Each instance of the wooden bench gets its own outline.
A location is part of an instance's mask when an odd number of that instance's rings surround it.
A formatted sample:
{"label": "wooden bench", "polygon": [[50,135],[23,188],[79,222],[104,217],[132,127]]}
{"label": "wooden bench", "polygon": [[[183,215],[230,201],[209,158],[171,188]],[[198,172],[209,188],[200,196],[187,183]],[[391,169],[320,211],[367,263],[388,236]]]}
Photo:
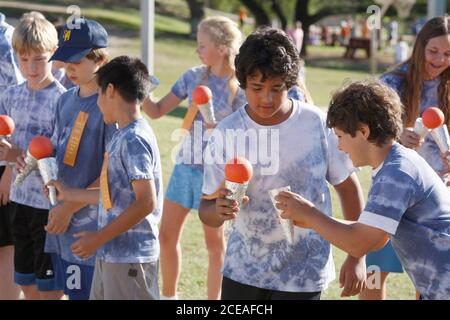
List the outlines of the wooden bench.
{"label": "wooden bench", "polygon": [[355,38],[350,38],[349,43],[346,47],[346,50],[344,54],[344,58],[346,58],[353,59],[355,54],[356,49],[364,49],[366,52],[367,58],[370,58],[371,54],[370,50],[371,44],[370,38],[354,37]]}

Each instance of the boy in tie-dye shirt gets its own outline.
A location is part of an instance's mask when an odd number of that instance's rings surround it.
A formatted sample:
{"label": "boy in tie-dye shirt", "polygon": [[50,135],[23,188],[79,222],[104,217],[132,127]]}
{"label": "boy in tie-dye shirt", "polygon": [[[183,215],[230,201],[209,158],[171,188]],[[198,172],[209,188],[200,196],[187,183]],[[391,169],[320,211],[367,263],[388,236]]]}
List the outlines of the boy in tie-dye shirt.
{"label": "boy in tie-dye shirt", "polygon": [[[229,191],[221,188],[217,200],[202,200],[200,207],[200,217],[205,224],[219,228],[226,220],[235,219],[229,236],[223,271],[222,299],[319,299],[322,292],[335,277],[330,244],[314,231],[306,229],[295,229],[292,241],[288,240],[279,221],[278,213],[272,203],[268,191],[272,189],[289,186],[294,191],[308,194],[321,209],[331,216],[331,201],[327,181],[334,185],[342,200],[346,217],[357,220],[356,212],[363,207],[357,179],[352,173],[353,168],[348,157],[337,149],[337,140],[332,131],[326,128],[324,114],[316,107],[288,98],[288,91],[297,81],[299,58],[294,46],[285,33],[274,29],[265,29],[250,35],[241,47],[236,60],[237,77],[246,94],[248,104],[220,122],[210,138],[206,149],[203,194],[208,195],[214,194],[224,179],[224,163],[234,156],[245,156],[251,161],[254,173],[247,190],[248,202],[239,208],[236,201],[225,199]],[[364,278],[358,278],[356,270],[365,268],[364,261],[349,257],[341,271],[344,296],[357,294],[362,289]]]}
{"label": "boy in tie-dye shirt", "polygon": [[119,128],[107,146],[100,181],[100,196],[98,190],[66,189],[58,182],[52,182],[57,187],[60,200],[95,203],[100,202],[98,220],[98,231],[76,233],[75,237],[79,238],[72,246],[73,253],[83,259],[89,258],[97,251],[97,255],[90,299],[159,299],[158,275],[159,246],[157,225],[161,217],[163,196],[162,175],[159,151],[156,140],[151,128],[140,115],[140,105],[150,90],[149,74],[146,67],[140,60],[121,55],[99,69],[97,73],[99,89],[98,103],[106,124],[117,123]]}
{"label": "boy in tie-dye shirt", "polygon": [[[27,81],[19,85],[6,89],[0,97],[0,114],[5,114],[11,117],[15,123],[15,129],[11,138],[11,145],[2,144],[2,152],[3,158],[10,162],[14,162],[27,149],[31,139],[38,135],[51,138],[54,130],[57,100],[65,90],[52,76],[50,58],[57,46],[57,34],[54,26],[40,14],[32,12],[24,15],[14,30],[12,42],[13,47],[18,57],[19,69]],[[44,253],[45,235],[44,227],[47,222],[50,203],[42,192],[43,182],[38,170],[33,170],[20,185],[13,184],[11,188],[11,207],[12,231],[15,249],[15,280],[21,287],[27,299],[59,298],[63,293],[55,289],[54,272],[50,255]],[[17,172],[13,172],[13,182]]]}
{"label": "boy in tie-dye shirt", "polygon": [[366,205],[357,222],[350,224],[334,220],[322,213],[320,209],[307,194],[298,195],[286,192],[279,194],[277,207],[285,212],[281,216],[296,220],[299,224],[312,228],[333,244],[356,257],[360,257],[385,245],[389,236],[393,247],[406,271],[412,280],[422,299],[450,299],[450,195],[446,187],[437,174],[423,158],[415,151],[404,147],[396,141],[402,129],[402,105],[396,92],[378,81],[357,82],[349,85],[335,94],[330,105],[327,122],[329,127],[334,128],[339,140],[339,148],[349,154],[355,166],[370,165],[373,169],[373,180]]}

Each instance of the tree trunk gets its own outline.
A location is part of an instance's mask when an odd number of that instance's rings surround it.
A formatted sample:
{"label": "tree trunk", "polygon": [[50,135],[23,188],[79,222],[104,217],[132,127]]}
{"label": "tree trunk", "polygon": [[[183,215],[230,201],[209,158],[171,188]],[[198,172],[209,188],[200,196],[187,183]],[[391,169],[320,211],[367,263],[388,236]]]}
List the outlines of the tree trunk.
{"label": "tree trunk", "polygon": [[246,6],[255,18],[256,27],[257,26],[270,25],[270,21],[269,17],[260,4],[260,1],[250,0],[240,0],[242,4]]}
{"label": "tree trunk", "polygon": [[277,0],[272,0],[272,5],[271,7],[274,12],[280,20],[282,27],[283,30],[286,30],[287,26],[287,19],[284,13]]}
{"label": "tree trunk", "polygon": [[307,56],[307,47],[309,39],[309,28],[312,23],[308,11],[309,0],[297,0],[295,10],[295,21],[300,21],[302,24],[302,28],[304,32],[304,38],[302,47],[301,52],[301,56]]}
{"label": "tree trunk", "polygon": [[191,28],[189,37],[192,39],[196,39],[198,25],[205,15],[204,6],[205,5],[203,1],[195,0],[187,0],[191,16],[190,21]]}

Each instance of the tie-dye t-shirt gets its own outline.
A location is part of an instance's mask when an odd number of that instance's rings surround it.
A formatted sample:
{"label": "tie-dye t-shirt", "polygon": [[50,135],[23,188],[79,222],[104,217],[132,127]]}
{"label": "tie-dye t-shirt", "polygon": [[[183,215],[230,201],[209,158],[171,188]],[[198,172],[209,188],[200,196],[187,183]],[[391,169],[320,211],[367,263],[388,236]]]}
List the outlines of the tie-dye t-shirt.
{"label": "tie-dye t-shirt", "polygon": [[[55,129],[52,139],[55,150],[55,155],[58,166],[58,180],[67,187],[74,188],[86,188],[100,176],[106,144],[112,137],[116,130],[116,125],[106,125],[97,103],[97,93],[87,97],[78,97],[79,86],[64,93],[58,101]],[[71,246],[77,239],[73,235],[78,232],[97,230],[98,222],[98,205],[88,205],[77,212],[73,215],[69,227],[65,233],[58,235],[47,234],[46,247],[46,252],[56,252],[66,261],[86,265],[94,265],[95,257],[85,260],[80,258],[72,253]],[[84,112],[89,115],[80,142],[74,166],[64,164],[64,158],[71,133],[79,112]]]}
{"label": "tie-dye t-shirt", "polygon": [[375,173],[366,206],[358,221],[364,224],[381,229],[389,233],[392,244],[403,266],[424,299],[450,299],[450,193],[438,176],[426,162],[415,151],[406,148],[396,143],[390,151],[379,171]]}
{"label": "tie-dye t-shirt", "polygon": [[[11,137],[11,142],[22,150],[27,150],[30,142],[34,137],[39,135],[51,138],[53,134],[55,126],[55,118],[58,98],[67,90],[57,81],[53,81],[50,85],[41,90],[31,90],[27,88],[27,82],[6,89],[0,97],[0,114],[5,114],[11,117],[15,123],[15,129]],[[40,209],[49,209],[50,203],[43,192],[43,185],[42,177],[37,169],[31,172],[20,185],[12,184],[10,199],[17,203]],[[16,170],[13,170],[12,182],[15,180]]]}
{"label": "tie-dye t-shirt", "polygon": [[[430,134],[425,137],[425,141],[423,144],[417,151],[428,163],[435,171],[439,171],[443,170],[443,161],[441,157],[439,148]],[[428,107],[434,107],[438,106],[438,89],[440,82],[440,77],[432,80],[422,82],[422,88],[420,104],[419,103],[420,110],[419,114],[421,115]],[[401,98],[405,78],[401,75],[406,73],[409,66],[404,64],[399,67],[399,69],[394,72],[388,73],[382,76],[381,80],[398,93]]]}
{"label": "tie-dye t-shirt", "polygon": [[11,44],[12,36],[14,29],[13,27],[4,22],[0,22],[0,96],[7,87],[15,85],[23,82],[24,80],[19,70],[13,49]]}
{"label": "tie-dye t-shirt", "polygon": [[163,195],[163,188],[160,155],[156,139],[151,128],[144,119],[138,119],[115,133],[111,141],[107,146],[107,151],[109,155],[108,179],[110,198],[112,205],[112,209],[105,209],[100,198],[98,225],[100,229],[109,224],[127,209],[136,199],[132,186],[132,180],[153,180],[156,188],[157,200],[154,211],[149,213],[142,221],[129,230],[105,244],[97,253],[97,257],[106,262],[113,263],[145,263],[158,261],[159,255],[158,224],[162,213]]}
{"label": "tie-dye t-shirt", "polygon": [[[198,66],[188,70],[176,81],[171,90],[178,98],[183,99],[188,98],[188,106],[192,107],[192,93],[198,85],[205,85],[209,87],[212,93],[212,102],[214,109],[214,113],[216,121],[220,121],[246,103],[245,96],[243,90],[239,89],[231,104],[229,102],[229,87],[228,83],[229,77],[218,77],[212,74],[206,77],[207,71],[207,66]],[[206,146],[208,135],[206,127],[200,112],[198,112],[187,136],[184,139],[180,147],[180,149],[175,162],[202,169],[203,157],[202,158],[203,151]]]}
{"label": "tie-dye t-shirt", "polygon": [[242,207],[230,231],[223,271],[224,276],[241,283],[266,289],[293,292],[315,292],[324,290],[335,277],[335,273],[330,244],[311,229],[295,228],[293,244],[289,243],[278,220],[278,214],[269,197],[268,190],[287,186],[294,192],[302,195],[315,204],[323,212],[331,216],[331,201],[327,181],[334,185],[339,184],[349,177],[353,169],[352,163],[346,155],[337,149],[337,136],[325,125],[325,114],[317,108],[308,104],[293,100],[293,111],[289,118],[280,124],[271,126],[263,126],[253,121],[243,107],[222,121],[211,135],[205,155],[204,176],[202,193],[211,194],[217,190],[224,179],[224,163],[235,154],[246,157],[253,164],[253,176],[249,183],[246,194],[250,197],[250,202]]}

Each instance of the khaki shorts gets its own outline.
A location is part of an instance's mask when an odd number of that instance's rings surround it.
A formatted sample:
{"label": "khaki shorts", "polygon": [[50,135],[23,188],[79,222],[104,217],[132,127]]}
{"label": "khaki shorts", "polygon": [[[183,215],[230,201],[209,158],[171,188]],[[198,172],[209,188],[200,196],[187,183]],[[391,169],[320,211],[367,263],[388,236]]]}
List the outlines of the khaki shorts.
{"label": "khaki shorts", "polygon": [[107,263],[97,258],[96,260],[92,285],[90,295],[90,300],[159,300],[158,271],[158,261],[151,263]]}

